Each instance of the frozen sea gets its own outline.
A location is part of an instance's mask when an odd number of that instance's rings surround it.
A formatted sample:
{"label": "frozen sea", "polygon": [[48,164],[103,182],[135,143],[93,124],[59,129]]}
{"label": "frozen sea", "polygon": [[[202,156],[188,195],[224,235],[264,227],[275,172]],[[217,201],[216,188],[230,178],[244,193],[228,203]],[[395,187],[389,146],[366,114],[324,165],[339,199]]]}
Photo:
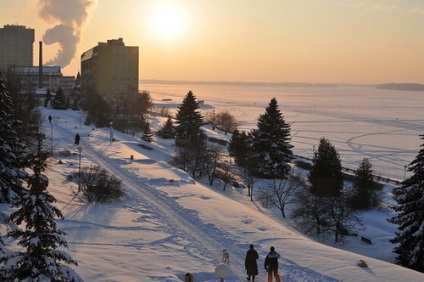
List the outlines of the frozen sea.
{"label": "frozen sea", "polygon": [[198,101],[204,101],[201,110],[205,113],[209,111],[228,111],[235,116],[239,123],[239,129],[246,130],[256,128],[257,118],[264,113],[265,109],[272,98],[276,98],[284,118],[291,126],[292,142],[295,154],[309,158],[313,157],[313,151],[318,144],[320,138],[325,137],[335,146],[340,155],[344,167],[356,169],[363,158],[368,158],[372,164],[375,174],[395,179],[402,180],[410,174],[405,168],[416,156],[422,143],[419,135],[424,133],[424,92],[389,90],[377,89],[373,86],[300,86],[219,84],[172,84],[142,83],[139,89],[149,91],[156,107],[167,107],[175,111],[189,90],[193,91]]}

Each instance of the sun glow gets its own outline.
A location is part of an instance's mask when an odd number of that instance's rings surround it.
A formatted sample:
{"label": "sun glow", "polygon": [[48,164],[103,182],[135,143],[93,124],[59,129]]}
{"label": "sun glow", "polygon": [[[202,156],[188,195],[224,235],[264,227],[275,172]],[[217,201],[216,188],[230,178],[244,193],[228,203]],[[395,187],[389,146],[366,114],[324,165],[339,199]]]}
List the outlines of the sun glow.
{"label": "sun glow", "polygon": [[180,6],[174,3],[169,2],[165,2],[156,6],[153,11],[151,21],[154,31],[155,32],[162,37],[166,38],[170,38],[175,37],[183,33],[185,26],[185,22],[182,10]]}

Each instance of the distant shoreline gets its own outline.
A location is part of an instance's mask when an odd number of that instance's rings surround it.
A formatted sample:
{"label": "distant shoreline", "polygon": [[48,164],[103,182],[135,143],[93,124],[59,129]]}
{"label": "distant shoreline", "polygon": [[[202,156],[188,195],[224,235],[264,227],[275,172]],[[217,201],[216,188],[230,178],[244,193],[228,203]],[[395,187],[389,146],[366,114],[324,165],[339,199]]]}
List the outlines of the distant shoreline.
{"label": "distant shoreline", "polygon": [[391,90],[396,90],[415,91],[424,91],[424,86],[423,84],[411,83],[387,83],[385,84],[381,84],[374,86],[378,89]]}
{"label": "distant shoreline", "polygon": [[319,83],[297,82],[253,82],[231,81],[200,81],[178,80],[171,80],[149,79],[140,79],[139,82],[141,84],[153,84],[176,85],[214,85],[237,86],[250,86],[273,87],[277,86],[282,87],[315,87],[332,88],[344,86],[353,87],[370,87],[378,89],[387,90],[421,91],[424,91],[424,85],[417,83],[395,83],[373,84],[360,84],[338,83]]}
{"label": "distant shoreline", "polygon": [[[182,85],[186,84],[199,85],[224,85],[247,86],[277,86],[298,87],[337,87],[343,84],[321,83],[294,82],[251,82],[229,81],[194,81],[172,80],[167,80],[145,79],[140,79],[139,82],[141,84],[171,84]],[[371,84],[366,86],[372,86]],[[356,86],[361,86],[360,84]]]}

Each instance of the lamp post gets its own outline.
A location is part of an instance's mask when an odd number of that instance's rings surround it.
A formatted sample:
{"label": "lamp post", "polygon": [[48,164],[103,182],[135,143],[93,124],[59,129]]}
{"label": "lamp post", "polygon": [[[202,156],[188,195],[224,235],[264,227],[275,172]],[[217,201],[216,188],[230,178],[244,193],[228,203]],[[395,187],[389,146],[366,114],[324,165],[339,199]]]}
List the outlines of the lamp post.
{"label": "lamp post", "polygon": [[407,165],[404,165],[404,181],[406,178]]}
{"label": "lamp post", "polygon": [[113,137],[113,123],[111,120],[110,125],[110,145],[112,143]]}
{"label": "lamp post", "polygon": [[53,156],[53,128],[52,117],[50,114],[48,118],[49,122],[49,123],[51,127],[51,139],[50,137],[51,141],[51,156]]}
{"label": "lamp post", "polygon": [[81,172],[81,153],[83,149],[81,145],[80,144],[77,148],[79,152],[79,167],[78,182],[78,193],[79,193],[81,189],[80,188]]}

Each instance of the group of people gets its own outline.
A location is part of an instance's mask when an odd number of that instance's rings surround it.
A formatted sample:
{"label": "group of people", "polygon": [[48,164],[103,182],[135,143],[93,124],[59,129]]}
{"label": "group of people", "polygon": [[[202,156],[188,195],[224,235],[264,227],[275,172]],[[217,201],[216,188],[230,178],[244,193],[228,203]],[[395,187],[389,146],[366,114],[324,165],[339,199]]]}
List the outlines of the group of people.
{"label": "group of people", "polygon": [[[265,269],[268,273],[268,282],[272,282],[274,276],[276,282],[280,282],[280,278],[278,272],[278,260],[281,256],[274,250],[276,249],[272,246],[270,250],[265,259],[264,266]],[[255,282],[255,278],[258,274],[258,270],[257,259],[259,259],[259,256],[257,252],[254,248],[254,245],[250,245],[249,249],[246,254],[245,261],[245,266],[247,273],[247,280]]]}

